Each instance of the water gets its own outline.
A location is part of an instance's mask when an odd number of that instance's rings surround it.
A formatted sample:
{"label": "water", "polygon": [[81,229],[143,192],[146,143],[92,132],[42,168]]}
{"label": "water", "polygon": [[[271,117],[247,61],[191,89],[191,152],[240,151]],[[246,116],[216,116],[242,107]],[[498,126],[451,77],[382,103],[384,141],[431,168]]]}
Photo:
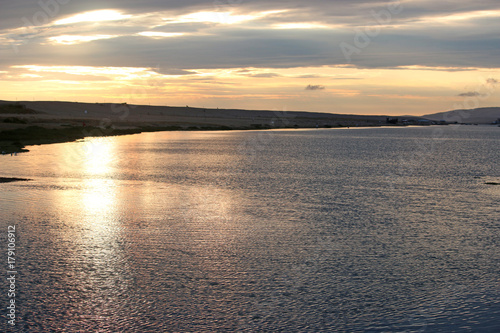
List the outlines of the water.
{"label": "water", "polygon": [[32,178],[30,182],[0,184],[1,212],[1,243],[5,249],[7,225],[16,225],[16,327],[10,327],[5,316],[8,283],[4,282],[0,296],[3,312],[0,331],[31,332],[212,332],[216,331],[265,332],[496,332],[500,330],[500,228],[499,211],[500,187],[483,184],[489,181],[500,181],[499,129],[495,127],[448,127],[218,132],[165,132],[96,139],[81,142],[30,147],[31,152],[14,157],[0,156],[0,175]]}

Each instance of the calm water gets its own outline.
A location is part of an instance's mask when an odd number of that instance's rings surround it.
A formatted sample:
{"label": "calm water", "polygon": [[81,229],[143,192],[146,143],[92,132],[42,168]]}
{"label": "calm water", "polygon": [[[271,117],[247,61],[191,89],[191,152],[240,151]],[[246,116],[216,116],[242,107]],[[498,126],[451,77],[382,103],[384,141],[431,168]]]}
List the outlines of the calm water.
{"label": "calm water", "polygon": [[[33,178],[31,182],[0,184],[1,245],[5,250],[7,225],[16,225],[17,237],[17,325],[13,331],[6,323],[7,281],[1,288],[0,303],[3,310],[0,331],[35,332],[213,332],[217,331],[316,332],[498,332],[500,328],[500,186],[484,185],[489,181],[500,181],[500,127],[451,127],[225,132],[167,132],[88,140],[83,142],[30,147],[31,153],[14,156],[0,156],[0,175]],[[2,268],[6,275],[6,251]]]}

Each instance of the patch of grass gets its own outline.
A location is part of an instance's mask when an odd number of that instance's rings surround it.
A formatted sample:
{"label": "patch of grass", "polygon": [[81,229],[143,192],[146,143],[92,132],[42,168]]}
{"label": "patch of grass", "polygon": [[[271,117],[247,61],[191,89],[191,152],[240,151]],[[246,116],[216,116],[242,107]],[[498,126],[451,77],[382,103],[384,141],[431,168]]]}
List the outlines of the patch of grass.
{"label": "patch of grass", "polygon": [[6,118],[2,121],[5,123],[23,124],[27,124],[27,122],[26,120],[15,117],[8,117],[10,118]]}
{"label": "patch of grass", "polygon": [[183,130],[183,128],[179,126],[171,125],[173,126],[162,126],[156,127],[150,126],[142,127],[138,130],[141,132],[148,132],[167,131],[178,131]]}
{"label": "patch of grass", "polygon": [[0,177],[0,183],[5,183],[19,181],[30,181],[30,179],[19,178],[5,177]]}
{"label": "patch of grass", "polygon": [[203,126],[202,125],[201,130],[208,130],[206,131],[215,130],[232,130],[233,128],[226,126],[222,126],[222,125],[220,126]]}
{"label": "patch of grass", "polygon": [[19,103],[11,103],[7,104],[0,104],[0,114],[37,114],[38,112],[28,108],[24,105]]}

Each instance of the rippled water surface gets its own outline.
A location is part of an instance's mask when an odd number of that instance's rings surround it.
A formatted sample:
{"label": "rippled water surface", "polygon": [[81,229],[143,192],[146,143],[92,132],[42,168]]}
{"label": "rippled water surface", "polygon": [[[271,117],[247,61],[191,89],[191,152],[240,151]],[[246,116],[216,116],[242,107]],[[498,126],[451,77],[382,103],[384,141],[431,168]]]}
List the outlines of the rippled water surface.
{"label": "rippled water surface", "polygon": [[[448,127],[222,132],[168,132],[95,139],[80,142],[30,147],[31,153],[14,156],[0,156],[0,176],[25,177],[33,181],[0,184],[1,209],[0,213],[1,241],[5,248],[7,225],[17,225],[17,326],[13,329],[7,325],[4,309],[0,331],[35,332],[278,332],[470,332],[498,332],[500,328],[500,187],[484,183],[500,181],[499,127]],[[2,310],[8,305],[6,281],[0,296]]]}

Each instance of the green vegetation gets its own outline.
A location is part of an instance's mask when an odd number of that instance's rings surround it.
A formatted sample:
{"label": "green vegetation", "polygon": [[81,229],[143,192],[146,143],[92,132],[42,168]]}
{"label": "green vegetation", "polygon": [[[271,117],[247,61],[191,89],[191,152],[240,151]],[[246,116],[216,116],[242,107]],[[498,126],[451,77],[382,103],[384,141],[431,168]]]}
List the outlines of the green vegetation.
{"label": "green vegetation", "polygon": [[0,141],[14,141],[25,142],[29,141],[38,140],[52,142],[57,142],[63,140],[67,141],[70,140],[72,141],[83,137],[81,131],[82,133],[82,127],[76,128],[75,127],[60,129],[49,129],[37,126],[30,126],[28,127],[19,129],[4,131],[0,132]]}
{"label": "green vegetation", "polygon": [[267,124],[251,124],[250,127],[252,129],[271,129],[271,126]]}
{"label": "green vegetation", "polygon": [[[113,136],[135,134],[143,132],[174,131],[215,131],[238,130],[261,130],[272,129],[268,124],[251,124],[250,126],[234,127],[230,127],[222,125],[200,126],[194,126],[184,127],[172,125],[170,126],[147,126],[124,129],[115,128],[111,126],[103,126],[99,127],[91,126],[84,127],[65,124],[58,128],[48,128],[37,126],[30,126],[16,129],[0,131],[0,150],[6,153],[23,152],[29,151],[23,148],[26,146],[55,143],[70,142],[89,137],[96,137]],[[27,122],[18,118],[12,117],[4,120],[6,122],[24,124]],[[343,127],[339,124],[335,126],[329,125],[324,125],[325,128],[338,127]],[[281,128],[299,128],[298,124]]]}
{"label": "green vegetation", "polygon": [[149,126],[126,129],[117,129],[109,126],[105,127],[95,127],[91,126],[83,127],[77,126],[65,127],[54,129],[46,128],[38,126],[31,126],[23,128],[3,131],[0,132],[0,150],[7,153],[20,152],[28,152],[24,147],[28,145],[34,145],[55,143],[70,142],[89,137],[94,137],[113,136],[135,134],[143,132],[173,131],[190,130],[230,130],[234,129],[226,126],[209,126],[184,128],[179,126]]}
{"label": "green vegetation", "polygon": [[26,120],[15,117],[8,117],[10,118],[6,118],[2,121],[5,123],[23,124],[27,124],[27,122]]}
{"label": "green vegetation", "polygon": [[6,183],[18,181],[28,181],[31,179],[18,178],[14,178],[0,177],[0,183]]}
{"label": "green vegetation", "polygon": [[26,108],[26,106],[22,104],[16,103],[11,103],[7,104],[0,104],[0,114],[36,114],[37,112],[33,110]]}

